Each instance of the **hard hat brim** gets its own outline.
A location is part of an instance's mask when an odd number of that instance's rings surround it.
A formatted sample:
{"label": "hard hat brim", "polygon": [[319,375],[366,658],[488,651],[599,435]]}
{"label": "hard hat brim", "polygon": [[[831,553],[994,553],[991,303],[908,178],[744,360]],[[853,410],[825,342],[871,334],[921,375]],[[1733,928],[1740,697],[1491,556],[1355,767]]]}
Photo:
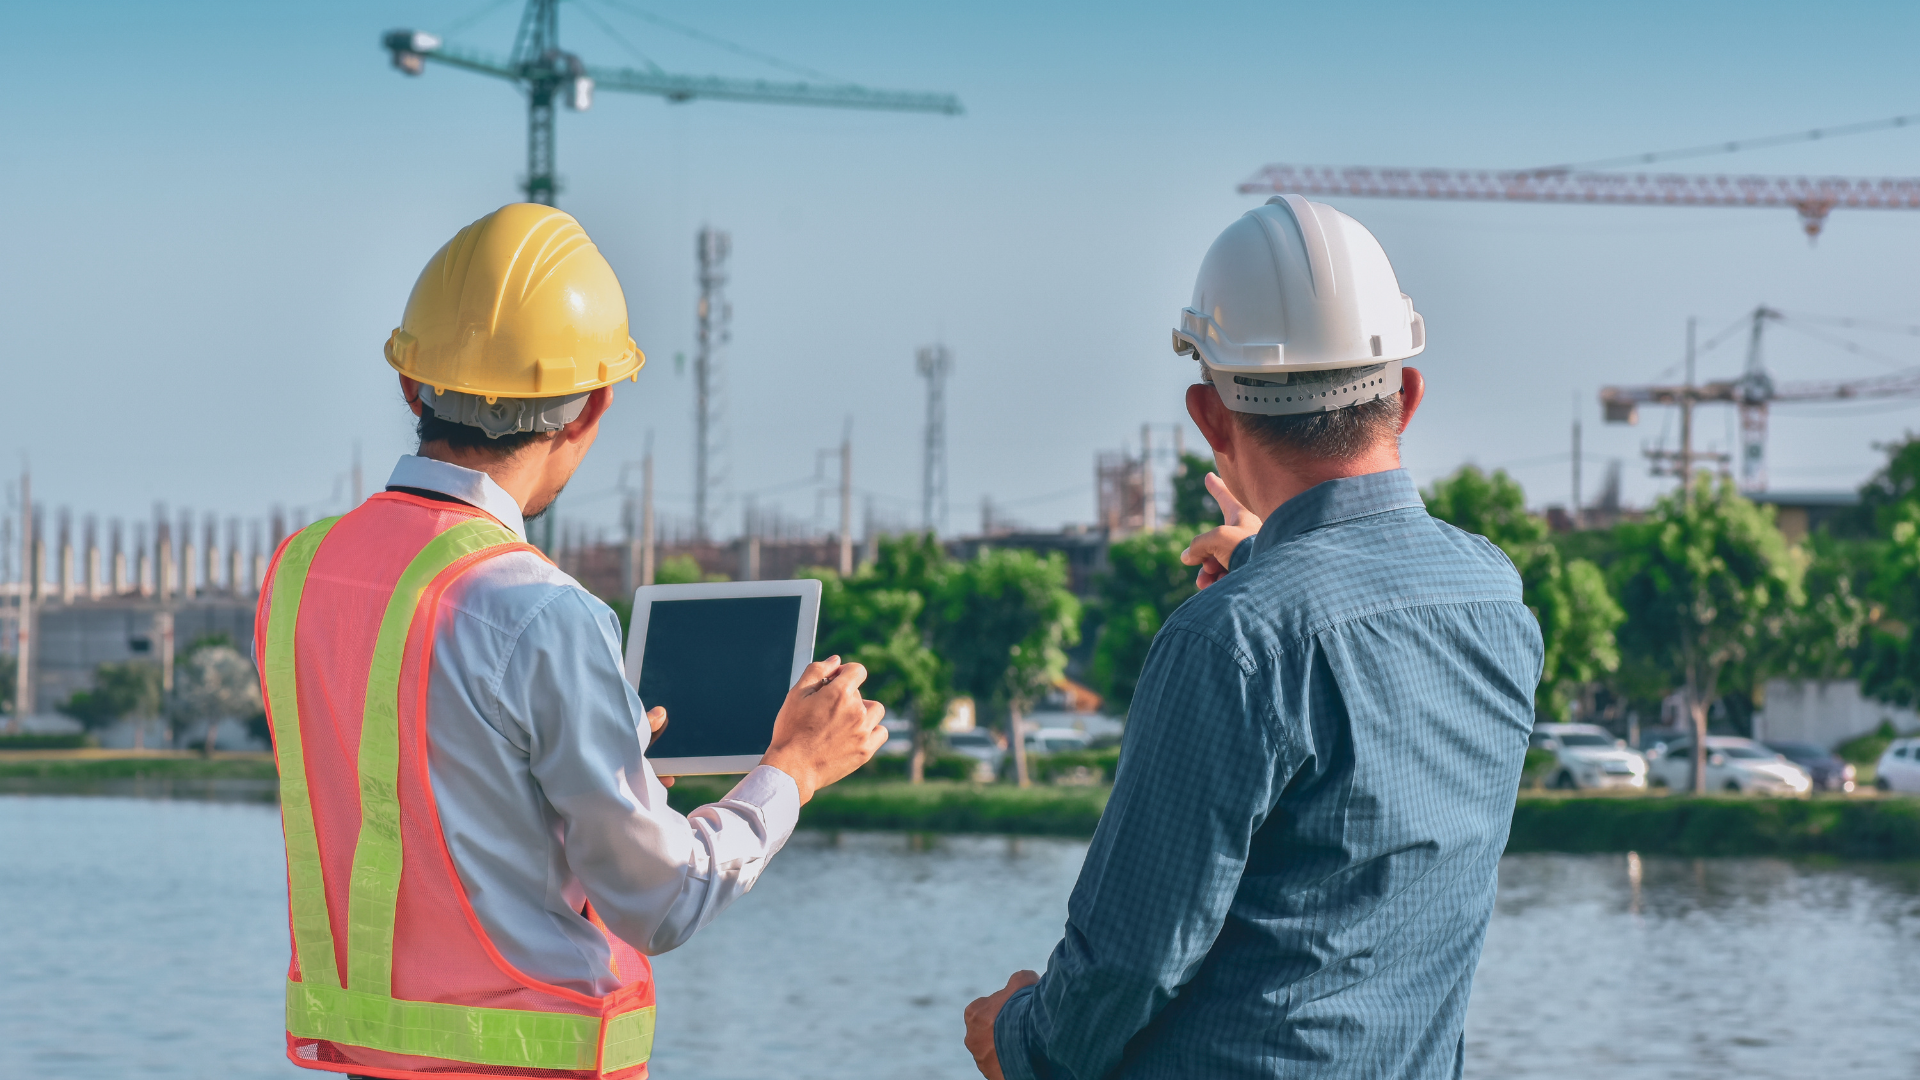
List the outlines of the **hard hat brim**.
{"label": "hard hat brim", "polygon": [[501,397],[532,399],[561,397],[593,390],[624,380],[636,379],[646,362],[646,356],[632,339],[628,338],[626,354],[610,360],[599,360],[582,377],[581,366],[570,357],[563,362],[536,358],[529,362],[533,387],[509,387],[502,385],[475,385],[462,380],[446,381],[443,375],[430,375],[417,363],[418,343],[404,329],[395,328],[385,346],[384,353],[389,365],[401,374],[430,387],[436,392],[454,390],[486,398],[489,403]]}

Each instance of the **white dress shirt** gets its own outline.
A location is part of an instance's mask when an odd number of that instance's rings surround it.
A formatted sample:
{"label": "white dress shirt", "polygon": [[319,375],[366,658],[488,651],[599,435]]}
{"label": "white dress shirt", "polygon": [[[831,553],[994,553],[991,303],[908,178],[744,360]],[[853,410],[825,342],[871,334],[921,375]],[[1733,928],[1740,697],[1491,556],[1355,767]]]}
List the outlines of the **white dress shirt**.
{"label": "white dress shirt", "polygon": [[[537,979],[596,995],[617,988],[603,937],[579,912],[587,899],[609,928],[645,955],[676,948],[750,888],[796,825],[800,799],[793,779],[769,765],[755,768],[722,800],[683,816],[669,807],[665,791],[643,754],[649,735],[644,706],[624,675],[620,629],[614,612],[567,575],[529,552],[515,552],[483,561],[444,593],[435,640],[428,703],[430,777],[445,839],[478,919],[508,962]],[[517,503],[486,474],[411,454],[401,458],[387,485],[437,492],[482,509],[524,539],[525,527]]]}

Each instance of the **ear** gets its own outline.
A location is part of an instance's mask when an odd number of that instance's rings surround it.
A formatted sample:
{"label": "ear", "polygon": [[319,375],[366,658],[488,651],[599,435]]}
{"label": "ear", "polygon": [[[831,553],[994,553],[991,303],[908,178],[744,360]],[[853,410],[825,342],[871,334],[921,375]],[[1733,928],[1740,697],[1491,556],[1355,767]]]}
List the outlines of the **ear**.
{"label": "ear", "polygon": [[1232,455],[1234,448],[1234,438],[1237,433],[1230,411],[1220,399],[1218,392],[1212,384],[1203,382],[1190,385],[1185,393],[1188,413],[1217,457],[1223,454]]}
{"label": "ear", "polygon": [[398,376],[404,399],[410,408],[411,412],[417,417],[421,415],[424,408],[419,399],[420,391],[422,384],[404,375]]}
{"label": "ear", "polygon": [[1404,434],[1424,396],[1424,379],[1422,374],[1417,368],[1403,367],[1402,375],[1401,406],[1402,413],[1399,426],[1399,434]]}
{"label": "ear", "polygon": [[566,425],[561,430],[562,438],[569,442],[592,437],[597,431],[597,425],[610,406],[613,396],[613,388],[609,385],[597,389],[591,392],[580,414],[575,421]]}

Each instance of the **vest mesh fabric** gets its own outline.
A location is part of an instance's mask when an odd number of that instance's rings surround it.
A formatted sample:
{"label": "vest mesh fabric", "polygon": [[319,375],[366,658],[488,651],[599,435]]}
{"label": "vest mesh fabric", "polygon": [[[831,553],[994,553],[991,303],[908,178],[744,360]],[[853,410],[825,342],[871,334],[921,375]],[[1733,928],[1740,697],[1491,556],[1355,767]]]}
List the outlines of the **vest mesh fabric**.
{"label": "vest mesh fabric", "polygon": [[441,832],[428,772],[427,692],[436,617],[443,592],[458,576],[489,557],[533,549],[477,509],[388,491],[343,517],[312,525],[282,546],[263,594],[257,626],[263,685],[281,773],[289,862],[290,929],[294,945],[288,985],[288,1057],[302,1067],[383,1077],[608,1077],[620,1080],[645,1076],[653,1029],[653,985],[647,960],[592,919],[607,937],[621,988],[601,998],[543,983],[512,967],[488,938],[468,901]]}

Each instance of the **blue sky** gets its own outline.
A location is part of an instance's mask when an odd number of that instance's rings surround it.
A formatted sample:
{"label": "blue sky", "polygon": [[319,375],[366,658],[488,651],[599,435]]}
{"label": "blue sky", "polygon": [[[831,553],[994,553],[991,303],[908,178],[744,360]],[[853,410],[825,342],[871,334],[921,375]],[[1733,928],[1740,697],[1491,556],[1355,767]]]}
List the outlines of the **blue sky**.
{"label": "blue sky", "polygon": [[[1651,4],[792,4],[585,0],[639,50],[669,70],[762,77],[780,72],[631,18],[623,3],[862,84],[959,93],[969,110],[959,119],[600,95],[591,112],[560,117],[561,205],[578,216],[620,273],[649,369],[620,392],[600,443],[563,503],[563,517],[611,525],[623,466],[655,444],[664,514],[685,515],[691,487],[691,386],[672,358],[691,347],[694,231],[705,221],[732,231],[735,249],[724,530],[736,529],[745,495],[812,521],[814,456],[853,418],[856,483],[895,522],[917,520],[922,397],[912,350],[942,339],[957,357],[949,404],[952,529],[974,526],[983,494],[1037,527],[1092,518],[1092,454],[1137,442],[1141,423],[1176,424],[1192,366],[1167,350],[1167,333],[1211,237],[1257,200],[1233,188],[1265,162],[1506,167],[1578,160],[1920,111],[1909,59],[1920,8],[1887,5]],[[308,5],[67,3],[13,11],[0,76],[15,107],[0,154],[12,229],[0,270],[8,467],[31,452],[39,502],[138,518],[155,502],[253,517],[275,504],[337,511],[356,441],[372,486],[412,443],[381,349],[421,265],[459,226],[511,200],[524,165],[524,105],[510,86],[447,68],[410,80],[389,68],[378,36],[394,26],[442,31],[485,7],[462,0],[357,0]],[[1635,430],[1598,425],[1597,387],[1658,377],[1679,359],[1688,315],[1710,335],[1762,301],[1790,311],[1920,323],[1913,268],[1920,213],[1839,211],[1811,249],[1789,211],[1467,205],[1331,199],[1377,232],[1429,326],[1429,397],[1405,448],[1422,482],[1470,461],[1513,468],[1536,504],[1566,499],[1568,425],[1576,407],[1587,422],[1589,492],[1610,458],[1623,459],[1631,499],[1661,491],[1637,457],[1664,424],[1656,409]],[[1920,404],[1777,409],[1771,450],[1775,488],[1853,487]],[[1906,130],[1680,164],[1685,171],[1920,175],[1920,131]],[[1858,338],[1883,358],[1859,357],[1781,330],[1769,338],[1768,361],[1779,379],[1875,375],[1920,359],[1916,338]],[[573,3],[562,11],[563,40],[594,64],[635,60]],[[454,36],[462,44],[506,53],[520,5],[508,2]],[[1702,357],[1703,377],[1734,374],[1742,359],[1731,345]],[[1731,419],[1709,410],[1700,423],[1708,443],[1726,445]]]}

